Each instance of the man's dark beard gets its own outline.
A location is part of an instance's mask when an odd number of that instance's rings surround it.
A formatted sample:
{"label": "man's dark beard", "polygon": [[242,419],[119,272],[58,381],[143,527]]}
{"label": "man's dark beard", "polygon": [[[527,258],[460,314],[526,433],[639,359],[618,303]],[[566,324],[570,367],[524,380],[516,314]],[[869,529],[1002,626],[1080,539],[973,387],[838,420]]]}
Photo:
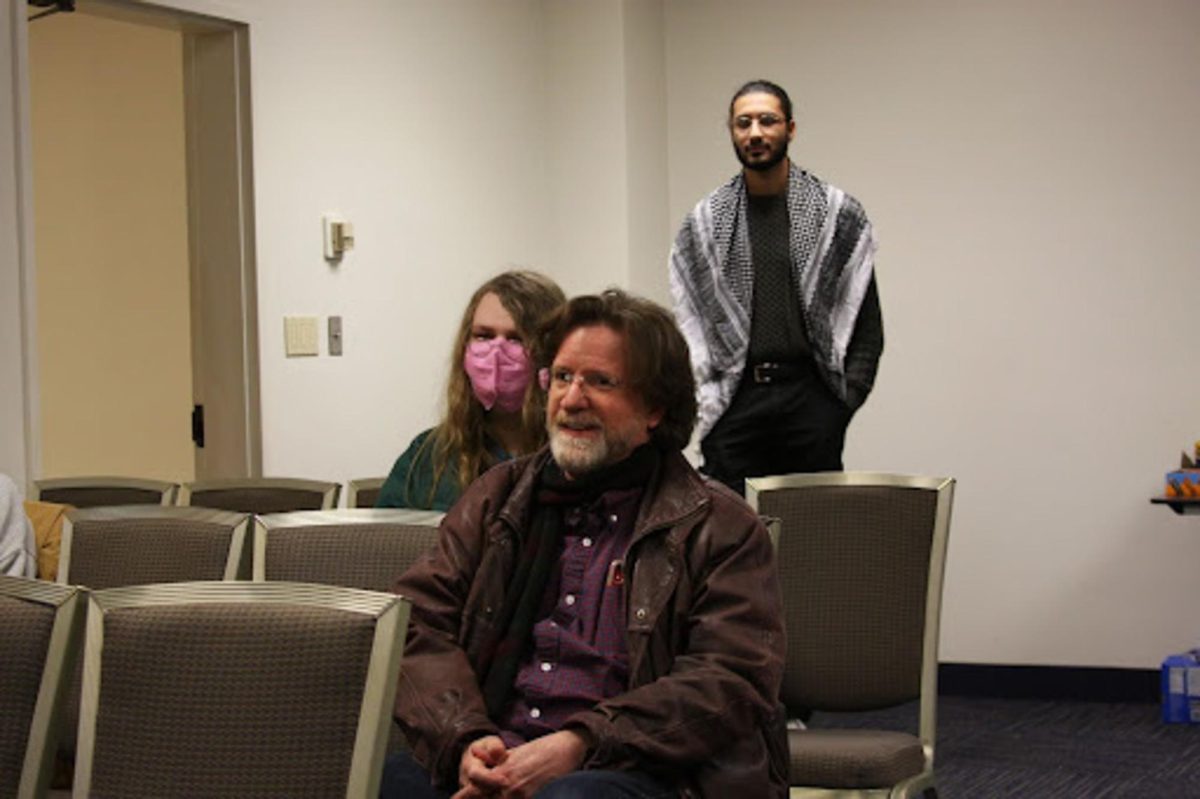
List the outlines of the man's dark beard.
{"label": "man's dark beard", "polygon": [[733,145],[736,157],[743,166],[748,169],[761,172],[770,170],[787,157],[789,141],[785,139],[777,151],[772,152],[771,156],[764,161],[758,162],[751,162],[747,160],[742,151],[735,142]]}

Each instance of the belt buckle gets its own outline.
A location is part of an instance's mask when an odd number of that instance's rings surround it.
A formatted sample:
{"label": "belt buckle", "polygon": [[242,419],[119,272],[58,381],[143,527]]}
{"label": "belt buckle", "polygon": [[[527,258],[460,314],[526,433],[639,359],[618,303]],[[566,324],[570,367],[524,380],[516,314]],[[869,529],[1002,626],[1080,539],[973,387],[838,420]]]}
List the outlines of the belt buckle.
{"label": "belt buckle", "polygon": [[766,362],[753,365],[753,378],[756,383],[763,384],[768,384],[772,382],[770,371],[777,368],[778,364]]}

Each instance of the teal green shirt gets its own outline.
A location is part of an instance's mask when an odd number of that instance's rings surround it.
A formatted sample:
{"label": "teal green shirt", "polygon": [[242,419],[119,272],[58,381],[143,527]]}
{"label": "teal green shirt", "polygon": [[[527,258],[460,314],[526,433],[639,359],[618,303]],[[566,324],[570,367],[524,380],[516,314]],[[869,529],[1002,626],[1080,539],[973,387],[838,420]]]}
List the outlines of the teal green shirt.
{"label": "teal green shirt", "polygon": [[[396,461],[381,490],[375,506],[382,508],[409,508],[447,511],[457,501],[463,490],[459,483],[454,465],[457,456],[452,452],[447,466],[434,486],[433,446],[422,447],[433,430],[429,428],[418,435]],[[512,456],[498,446],[491,443],[489,450],[499,461],[508,460]]]}

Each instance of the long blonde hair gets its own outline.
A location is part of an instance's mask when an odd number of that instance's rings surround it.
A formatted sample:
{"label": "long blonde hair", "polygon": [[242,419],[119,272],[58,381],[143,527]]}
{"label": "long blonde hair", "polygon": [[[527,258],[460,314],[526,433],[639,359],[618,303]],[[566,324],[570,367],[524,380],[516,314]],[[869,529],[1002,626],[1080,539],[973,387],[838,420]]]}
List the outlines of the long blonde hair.
{"label": "long blonde hair", "polygon": [[[504,309],[512,316],[535,369],[541,363],[542,355],[538,333],[540,322],[566,301],[565,295],[555,282],[543,274],[528,270],[510,270],[491,278],[475,291],[464,311],[450,356],[445,414],[421,448],[430,447],[434,473],[430,497],[447,469],[451,469],[460,486],[465,487],[498,460],[488,449],[485,432],[486,412],[475,397],[463,366],[463,354],[471,334],[475,312],[482,298],[489,293],[495,293]],[[533,452],[545,442],[545,396],[536,379],[530,379],[521,411],[520,441],[515,455]]]}

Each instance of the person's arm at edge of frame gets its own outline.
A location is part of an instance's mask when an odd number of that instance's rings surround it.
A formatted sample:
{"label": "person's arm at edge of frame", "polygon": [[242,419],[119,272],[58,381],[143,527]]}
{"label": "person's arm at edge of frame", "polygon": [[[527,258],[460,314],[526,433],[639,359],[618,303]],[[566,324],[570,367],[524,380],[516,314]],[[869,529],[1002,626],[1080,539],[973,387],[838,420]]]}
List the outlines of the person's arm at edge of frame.
{"label": "person's arm at edge of frame", "polygon": [[[693,575],[696,588],[690,615],[690,650],[676,657],[669,674],[602,703],[569,719],[565,727],[583,733],[590,747],[583,766],[601,769],[669,762],[687,768],[709,761],[735,737],[756,734],[775,711],[782,677],[785,643],[780,592],[772,544],[763,524],[748,508],[742,508],[739,529],[710,545],[710,569]],[[734,496],[720,487],[714,500],[728,507]],[[679,706],[701,711],[683,721],[676,717]]]}
{"label": "person's arm at edge of frame", "polygon": [[[459,632],[467,596],[485,548],[486,523],[494,511],[488,505],[489,490],[468,490],[441,522],[437,545],[400,577],[393,591],[411,600],[412,608],[394,714],[412,744],[415,757],[429,770],[436,786],[457,788],[461,754],[470,743],[499,731],[488,717],[475,672],[459,642]],[[511,470],[497,468],[488,480],[506,480]]]}

